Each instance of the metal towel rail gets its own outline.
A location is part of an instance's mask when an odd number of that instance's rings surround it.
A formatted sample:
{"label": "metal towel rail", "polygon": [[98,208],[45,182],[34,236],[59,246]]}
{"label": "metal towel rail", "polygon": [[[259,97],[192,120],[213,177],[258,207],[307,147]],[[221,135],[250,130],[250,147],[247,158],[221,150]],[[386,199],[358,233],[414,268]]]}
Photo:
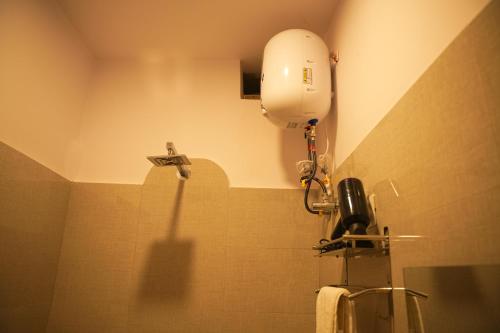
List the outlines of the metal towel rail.
{"label": "metal towel rail", "polygon": [[[365,295],[374,294],[383,294],[392,293],[392,291],[403,291],[407,294],[413,296],[419,297],[424,299],[428,299],[429,295],[425,293],[402,287],[385,287],[369,288],[363,289],[362,288],[364,287],[335,285],[330,285],[333,287],[344,287],[357,288],[362,290],[356,292],[349,295],[344,296],[349,299],[354,299],[361,296]],[[315,293],[319,293],[320,289],[316,289]]]}

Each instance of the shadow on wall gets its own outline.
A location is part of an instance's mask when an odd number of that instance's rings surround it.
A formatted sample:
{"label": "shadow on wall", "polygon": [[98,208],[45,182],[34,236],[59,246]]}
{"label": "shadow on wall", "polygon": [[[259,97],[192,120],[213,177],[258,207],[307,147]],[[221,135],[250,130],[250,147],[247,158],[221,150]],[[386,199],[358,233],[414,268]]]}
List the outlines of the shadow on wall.
{"label": "shadow on wall", "polygon": [[177,230],[179,225],[183,196],[185,182],[178,180],[177,190],[170,216],[160,219],[160,224],[162,221],[169,226],[165,239],[154,241],[149,249],[140,281],[139,293],[138,297],[142,303],[150,303],[174,301],[178,301],[187,297],[191,274],[192,262],[192,258],[194,247],[194,242],[188,239],[180,240],[176,238]]}
{"label": "shadow on wall", "polygon": [[[283,129],[280,133],[281,161],[286,178],[289,183],[300,187],[299,177],[296,167],[296,162],[307,159],[307,143],[304,137],[304,133],[303,129]],[[329,146],[328,151],[333,160],[333,156],[336,138],[337,126],[337,94],[335,93],[332,98],[330,110],[328,116],[317,126],[317,145],[318,155],[323,153],[327,146],[327,135],[329,140]],[[336,92],[336,80],[335,69],[332,69],[331,76],[332,90]]]}

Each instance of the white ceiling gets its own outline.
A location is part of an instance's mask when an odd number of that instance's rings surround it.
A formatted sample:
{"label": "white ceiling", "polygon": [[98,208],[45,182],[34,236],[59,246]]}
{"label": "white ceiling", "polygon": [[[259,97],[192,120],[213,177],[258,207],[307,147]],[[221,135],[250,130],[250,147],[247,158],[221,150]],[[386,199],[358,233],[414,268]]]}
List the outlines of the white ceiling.
{"label": "white ceiling", "polygon": [[156,59],[182,57],[195,58],[233,58],[241,59],[245,69],[255,71],[260,67],[261,54],[266,42],[275,34],[288,28],[305,28],[322,36],[326,31],[337,0],[259,0],[249,1],[227,0],[59,0],[64,10],[91,50],[100,58],[131,58]]}

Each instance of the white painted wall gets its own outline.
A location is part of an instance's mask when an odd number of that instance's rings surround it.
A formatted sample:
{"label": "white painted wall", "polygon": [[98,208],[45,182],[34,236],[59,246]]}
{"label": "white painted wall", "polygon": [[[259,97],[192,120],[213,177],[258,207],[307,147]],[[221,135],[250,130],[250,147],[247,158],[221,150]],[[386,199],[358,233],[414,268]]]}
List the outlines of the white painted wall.
{"label": "white painted wall", "polygon": [[[179,151],[193,158],[207,158],[219,164],[227,174],[232,187],[294,188],[298,186],[295,162],[306,156],[302,131],[281,131],[260,115],[259,101],[240,100],[240,72],[238,60],[193,60],[175,61],[157,56],[132,61],[118,60],[99,60],[93,70],[92,57],[59,10],[51,1],[33,0],[2,0],[0,7],[0,139],[71,180],[89,182],[130,183],[141,184],[151,167],[145,156],[165,153],[164,143],[173,140]],[[487,0],[452,1],[351,0],[339,2],[326,37],[330,49],[340,51],[340,62],[337,67],[337,112],[324,122],[319,131],[320,151],[325,145],[325,123],[330,124],[330,138],[334,142],[337,164],[343,161],[453,39],[477,14],[486,4]],[[92,71],[92,77],[87,90],[87,83]]]}
{"label": "white painted wall", "polygon": [[421,0],[417,1],[403,0],[379,0],[375,1],[357,0],[340,0],[336,7],[326,39],[329,49],[340,53],[340,61],[336,68],[337,91],[337,111],[335,136],[331,138],[335,143],[336,164],[342,163],[441,53],[489,1],[485,0]]}
{"label": "white painted wall", "polygon": [[[73,164],[81,167],[75,171],[75,180],[91,182],[141,183],[151,166],[144,156],[150,154],[163,154],[166,140],[173,140],[180,151],[191,157],[206,158],[217,162],[227,173],[231,186],[283,188],[298,187],[295,161],[305,158],[305,145],[301,131],[284,132],[275,127],[259,114],[259,101],[239,100],[239,65],[237,60],[174,61],[167,59],[155,58],[142,61],[101,61],[95,75],[83,119],[80,153],[75,156]],[[334,142],[337,165],[344,160],[449,44],[486,4],[488,0],[450,1],[351,0],[339,2],[326,37],[330,50],[340,50],[340,62],[337,67],[337,113],[328,119],[330,140]],[[325,142],[324,130],[320,130],[319,140],[323,147]]]}
{"label": "white painted wall", "polygon": [[87,48],[80,42],[76,33],[56,4],[49,0],[1,0],[0,5],[0,140],[29,156],[63,176],[70,178],[67,154],[79,134],[81,108],[91,70],[92,58]]}
{"label": "white painted wall", "polygon": [[238,60],[187,60],[183,62],[159,58],[141,61],[100,61],[93,78],[82,122],[80,147],[73,156],[73,165],[80,167],[74,171],[74,180],[84,182],[129,183],[142,184],[152,165],[145,156],[165,154],[165,141],[173,141],[178,151],[192,158],[204,158],[212,160],[221,166],[228,176],[231,186],[240,187],[284,188],[299,186],[294,161],[306,158],[306,144],[301,130],[284,132],[273,125],[260,114],[260,102],[255,100],[240,100],[240,69]]}

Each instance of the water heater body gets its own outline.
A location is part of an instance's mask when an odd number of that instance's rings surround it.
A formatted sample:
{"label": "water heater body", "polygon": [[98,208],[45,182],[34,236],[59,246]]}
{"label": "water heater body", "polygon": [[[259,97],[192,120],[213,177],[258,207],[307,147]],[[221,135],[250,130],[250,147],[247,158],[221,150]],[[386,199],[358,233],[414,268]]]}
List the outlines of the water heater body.
{"label": "water heater body", "polygon": [[329,113],[331,102],[331,74],[328,48],[320,37],[310,31],[299,29],[290,29],[275,35],[267,44],[264,51],[261,81],[261,104],[263,114],[271,121],[280,127],[287,128],[300,128],[306,126],[308,121],[312,119],[322,120]]}

